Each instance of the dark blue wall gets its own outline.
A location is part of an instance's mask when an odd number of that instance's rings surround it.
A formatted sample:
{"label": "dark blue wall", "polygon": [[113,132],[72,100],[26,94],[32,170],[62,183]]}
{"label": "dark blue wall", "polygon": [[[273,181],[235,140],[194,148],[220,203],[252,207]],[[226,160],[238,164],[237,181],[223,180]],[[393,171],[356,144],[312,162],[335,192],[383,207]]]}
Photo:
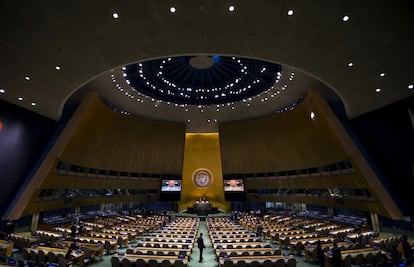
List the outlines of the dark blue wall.
{"label": "dark blue wall", "polygon": [[51,136],[55,128],[56,122],[34,113],[3,101],[0,101],[0,121],[2,124],[2,128],[0,131],[0,182],[2,190],[0,196],[0,213],[3,217],[5,211],[36,164]]}
{"label": "dark blue wall", "polygon": [[391,191],[406,216],[414,216],[413,196],[414,190],[412,185],[414,181],[413,177],[414,151],[414,129],[407,109],[411,108],[414,112],[414,96],[407,99],[374,111],[353,119],[350,122],[351,127],[375,166],[380,172],[385,183]]}

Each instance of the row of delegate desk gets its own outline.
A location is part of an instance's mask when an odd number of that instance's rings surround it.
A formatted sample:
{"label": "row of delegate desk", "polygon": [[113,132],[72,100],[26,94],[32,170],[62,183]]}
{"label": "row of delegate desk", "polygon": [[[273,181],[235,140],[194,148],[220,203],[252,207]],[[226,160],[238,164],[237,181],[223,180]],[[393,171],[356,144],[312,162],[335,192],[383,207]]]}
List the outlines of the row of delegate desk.
{"label": "row of delegate desk", "polygon": [[209,235],[218,260],[219,266],[236,266],[239,262],[243,262],[247,264],[254,264],[265,265],[267,261],[272,265],[277,263],[279,265],[292,267],[297,265],[294,257],[285,255],[280,255],[282,254],[280,249],[274,248],[269,244],[265,242],[255,234],[241,226],[233,222],[227,217],[213,217],[207,219]]}
{"label": "row of delegate desk", "polygon": [[[102,259],[104,251],[111,252],[115,252],[120,247],[124,247],[128,246],[129,238],[127,234],[115,229],[104,228],[107,226],[123,228],[125,222],[129,222],[130,220],[111,219],[109,224],[104,225],[91,222],[86,222],[86,231],[81,231],[87,235],[73,237],[69,228],[63,226],[55,227],[51,227],[52,230],[37,230],[34,236],[26,234],[11,234],[12,240],[18,242],[20,248],[26,256],[25,260],[30,260],[35,259],[35,264],[37,261],[37,253],[44,254],[49,254],[52,259],[56,261],[68,252],[68,248],[74,239],[81,248],[79,251],[72,252],[71,258],[79,265],[89,261],[89,253],[94,258]],[[139,225],[139,221],[134,220],[134,223],[130,225],[130,233],[133,233],[133,228],[136,224],[138,229],[144,229]],[[161,225],[165,222],[160,222],[156,225]],[[146,229],[153,228],[147,226]],[[49,262],[49,257],[45,259]],[[46,239],[47,243],[43,243]],[[92,231],[97,230],[101,232]]]}
{"label": "row of delegate desk", "polygon": [[119,253],[111,258],[111,263],[113,267],[124,266],[153,266],[161,266],[166,261],[172,266],[187,266],[193,249],[200,220],[197,218],[191,218],[177,217],[174,221],[162,227],[156,231],[145,235],[139,240],[138,240],[136,245],[127,249],[125,253]]}
{"label": "row of delegate desk", "polygon": [[[291,253],[297,253],[304,249],[306,261],[311,262],[316,262],[316,245],[317,241],[321,241],[325,253],[326,261],[326,266],[330,266],[332,262],[331,259],[331,250],[334,242],[336,241],[341,250],[341,257],[347,267],[361,262],[373,265],[373,259],[378,257],[378,261],[385,257],[389,259],[389,252],[379,249],[384,240],[382,237],[378,237],[374,231],[353,232],[357,229],[348,226],[335,224],[328,222],[311,222],[301,221],[301,227],[296,226],[297,219],[291,222],[279,216],[276,220],[270,220],[265,226],[266,235],[274,242],[276,242],[280,245],[290,249]],[[252,228],[257,218],[248,218],[243,220],[245,224],[247,224]],[[285,228],[288,223],[291,227]]]}

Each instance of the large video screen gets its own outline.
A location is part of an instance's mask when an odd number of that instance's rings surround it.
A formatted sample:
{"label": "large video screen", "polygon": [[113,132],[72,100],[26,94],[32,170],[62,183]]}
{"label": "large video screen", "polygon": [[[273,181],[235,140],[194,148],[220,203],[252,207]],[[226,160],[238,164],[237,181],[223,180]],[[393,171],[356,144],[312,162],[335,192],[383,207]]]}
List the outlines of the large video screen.
{"label": "large video screen", "polygon": [[162,180],[161,191],[162,192],[180,192],[181,190],[182,185],[182,181],[180,180],[174,179],[171,179],[167,180]]}
{"label": "large video screen", "polygon": [[244,192],[244,184],[243,179],[225,179],[224,182],[224,191],[227,192]]}

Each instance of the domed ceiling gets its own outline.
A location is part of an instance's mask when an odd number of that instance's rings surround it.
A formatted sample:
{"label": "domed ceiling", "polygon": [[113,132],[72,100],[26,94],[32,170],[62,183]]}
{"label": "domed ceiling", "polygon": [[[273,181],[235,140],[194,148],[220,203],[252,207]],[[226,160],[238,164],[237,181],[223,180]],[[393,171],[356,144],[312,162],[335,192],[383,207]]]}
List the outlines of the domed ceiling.
{"label": "domed ceiling", "polygon": [[[343,102],[348,117],[353,118],[414,95],[414,83],[411,64],[414,57],[412,12],[414,5],[413,1],[398,1],[378,0],[375,4],[365,1],[261,1],[211,2],[178,0],[170,2],[155,2],[151,0],[124,2],[103,1],[97,3],[75,0],[63,3],[50,0],[28,2],[23,4],[19,1],[6,0],[0,2],[1,39],[0,44],[0,99],[40,114],[54,120],[59,120],[66,103],[79,101],[85,91],[94,90],[115,109],[123,113],[153,119],[186,123],[190,132],[214,132],[220,122],[255,118],[291,109],[311,89],[322,90],[326,97]],[[251,79],[240,72],[246,65]],[[139,64],[145,66],[142,73],[147,80],[140,77]],[[123,74],[131,75],[129,85]],[[260,81],[253,85],[255,75]],[[240,92],[233,89],[242,84]],[[267,70],[261,73],[263,64]]]}
{"label": "domed ceiling", "polygon": [[218,132],[218,125],[222,122],[257,118],[291,110],[302,101],[308,88],[316,89],[322,92],[330,101],[339,102],[339,97],[323,83],[303,72],[291,67],[267,61],[243,57],[213,54],[211,55],[196,55],[174,56],[132,63],[109,71],[98,77],[83,87],[77,94],[83,95],[86,90],[97,90],[104,102],[114,110],[128,116],[136,116],[157,120],[181,122],[187,124],[187,132]]}
{"label": "domed ceiling", "polygon": [[198,55],[196,56],[190,56],[170,57],[162,59],[152,60],[129,65],[123,68],[123,72],[127,83],[131,85],[138,93],[160,100],[176,104],[199,105],[225,104],[249,98],[259,94],[273,86],[280,79],[281,73],[281,66],[277,64],[273,64],[269,62],[245,58],[228,57],[216,55],[207,56],[205,55]]}

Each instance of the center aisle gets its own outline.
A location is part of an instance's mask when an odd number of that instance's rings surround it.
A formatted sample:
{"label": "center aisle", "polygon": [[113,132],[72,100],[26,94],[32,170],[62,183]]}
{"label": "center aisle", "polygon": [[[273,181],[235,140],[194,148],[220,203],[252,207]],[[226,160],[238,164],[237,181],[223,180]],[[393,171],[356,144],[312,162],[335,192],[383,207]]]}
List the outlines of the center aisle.
{"label": "center aisle", "polygon": [[197,233],[197,237],[199,236],[200,232],[203,233],[203,237],[205,246],[206,247],[203,251],[203,260],[200,264],[199,261],[199,250],[196,241],[194,244],[193,250],[191,255],[191,259],[189,262],[189,267],[204,266],[211,267],[218,266],[218,265],[212,244],[208,234],[207,226],[205,221],[200,221],[199,228]]}

